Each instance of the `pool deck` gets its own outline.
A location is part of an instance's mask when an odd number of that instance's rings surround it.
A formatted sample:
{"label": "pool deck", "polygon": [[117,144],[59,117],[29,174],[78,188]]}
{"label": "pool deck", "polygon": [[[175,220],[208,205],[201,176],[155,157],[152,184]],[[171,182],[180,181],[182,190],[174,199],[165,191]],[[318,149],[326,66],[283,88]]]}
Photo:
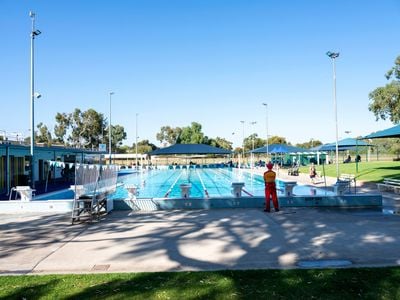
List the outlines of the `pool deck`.
{"label": "pool deck", "polygon": [[[145,212],[117,211],[105,216],[99,223],[70,225],[70,215],[33,213],[17,214],[0,214],[0,274],[94,273],[105,272],[133,272],[236,269],[297,268],[311,263],[334,267],[343,260],[349,267],[376,266],[400,266],[400,214],[384,213],[378,209],[286,208],[278,213],[265,213],[260,209],[238,209],[155,211]],[[392,193],[384,193],[384,208],[400,207],[400,196]]]}
{"label": "pool deck", "polygon": [[[0,214],[0,274],[30,274],[171,271],[237,269],[300,268],[311,263],[317,266],[334,267],[343,263],[343,267],[384,266],[400,266],[400,215],[391,213],[392,209],[400,211],[400,194],[383,192],[384,213],[381,209],[309,208],[284,208],[280,213],[264,213],[262,209],[248,208],[201,210],[175,210],[142,212],[128,211],[115,211],[96,223],[70,225],[70,214],[48,214],[40,213]],[[376,192],[373,185],[360,185],[359,192]],[[297,177],[298,182],[308,183],[309,179]]]}

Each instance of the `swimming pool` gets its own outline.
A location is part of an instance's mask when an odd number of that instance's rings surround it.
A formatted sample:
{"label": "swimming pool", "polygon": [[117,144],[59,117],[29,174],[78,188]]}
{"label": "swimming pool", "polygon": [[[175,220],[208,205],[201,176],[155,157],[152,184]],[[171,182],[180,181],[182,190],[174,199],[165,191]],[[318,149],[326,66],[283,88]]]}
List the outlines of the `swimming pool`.
{"label": "swimming pool", "polygon": [[[116,191],[111,197],[113,199],[127,199],[129,196],[126,186],[136,186],[138,191],[137,198],[181,198],[181,184],[191,184],[190,197],[195,198],[211,198],[232,197],[232,182],[243,182],[244,186],[242,195],[250,197],[264,197],[264,182],[261,175],[249,173],[238,169],[224,168],[185,168],[183,169],[152,170],[121,176],[118,181],[119,186]],[[293,195],[327,195],[326,190],[312,188],[308,186],[296,185],[293,190]],[[69,190],[61,193],[55,193],[36,197],[37,200],[60,199],[73,199],[73,191]],[[278,189],[282,189],[277,194],[282,196],[284,182],[278,179],[277,182]]]}

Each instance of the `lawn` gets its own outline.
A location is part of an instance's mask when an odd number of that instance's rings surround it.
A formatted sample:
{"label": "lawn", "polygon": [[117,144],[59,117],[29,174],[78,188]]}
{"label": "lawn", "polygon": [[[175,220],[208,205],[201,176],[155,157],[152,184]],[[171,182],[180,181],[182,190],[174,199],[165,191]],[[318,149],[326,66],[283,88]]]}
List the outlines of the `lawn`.
{"label": "lawn", "polygon": [[239,271],[188,272],[154,273],[95,274],[88,275],[54,275],[32,276],[0,276],[0,299],[262,299],[391,299],[400,299],[400,268],[356,268],[354,269],[325,269],[303,270],[261,270]]}
{"label": "lawn", "polygon": [[[386,177],[390,177],[400,179],[400,162],[380,161],[371,161],[373,162],[350,163],[345,164],[341,163],[339,165],[339,174],[355,174],[358,180],[374,182],[378,182],[382,181]],[[324,165],[316,166],[317,171],[320,171],[322,175],[325,169],[326,176],[332,177],[336,177],[336,164],[331,164],[329,165]],[[308,165],[300,168],[301,173],[308,173]],[[356,171],[358,166],[358,172]]]}

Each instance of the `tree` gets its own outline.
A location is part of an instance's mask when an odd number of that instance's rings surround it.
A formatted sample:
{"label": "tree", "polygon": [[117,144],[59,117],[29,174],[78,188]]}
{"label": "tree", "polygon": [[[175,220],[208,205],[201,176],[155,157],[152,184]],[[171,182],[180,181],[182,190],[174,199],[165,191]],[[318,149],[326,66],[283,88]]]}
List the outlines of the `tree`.
{"label": "tree", "polygon": [[249,151],[253,149],[253,141],[254,143],[254,149],[262,147],[266,145],[266,140],[262,139],[258,137],[257,133],[255,133],[249,136],[244,139],[244,145],[245,151]]}
{"label": "tree", "polygon": [[[127,137],[127,135],[125,131],[123,126],[117,125],[112,125],[111,128],[112,146],[113,148],[117,148],[121,146],[122,145],[122,141],[126,139]],[[108,142],[108,134],[107,136],[107,144]]]}
{"label": "tree", "polygon": [[191,126],[183,127],[181,133],[179,137],[179,142],[183,144],[200,144],[204,142],[204,133],[200,130],[202,130],[202,125],[196,122],[191,122]]}
{"label": "tree", "polygon": [[399,144],[400,140],[398,139],[396,139],[395,143],[392,144],[390,150],[391,153],[396,154],[397,158],[398,160],[400,156],[400,142]]}
{"label": "tree", "polygon": [[[57,113],[56,118],[56,124],[54,128],[54,132],[56,137],[56,141],[78,147],[93,149],[97,149],[100,143],[104,143],[108,144],[108,130],[109,130],[107,122],[103,114],[91,109],[82,112],[80,109],[76,108],[72,113]],[[113,125],[111,129],[112,139],[112,145],[114,149],[122,145],[122,141],[125,140],[127,135],[123,127],[119,125]]]}
{"label": "tree", "polygon": [[162,128],[161,126],[160,132],[156,134],[156,138],[161,144],[166,143],[171,145],[176,143],[177,140],[182,130],[180,127],[173,128],[169,126],[163,126]]}
{"label": "tree", "polygon": [[286,140],[286,138],[277,136],[273,136],[268,139],[270,145],[271,144],[288,144]]}
{"label": "tree", "polygon": [[321,141],[317,140],[310,139],[310,141],[302,143],[300,143],[296,144],[296,148],[297,147],[308,149],[319,146],[323,144]]}
{"label": "tree", "polygon": [[52,142],[52,138],[51,134],[48,129],[47,126],[41,122],[37,125],[38,131],[39,129],[39,134],[36,134],[36,131],[35,134],[36,142],[39,143],[43,143],[48,146],[51,146]]}
{"label": "tree", "polygon": [[208,141],[207,142],[206,144],[216,147],[223,148],[223,149],[232,150],[232,142],[226,140],[226,139],[219,137],[214,138],[216,139],[208,139],[208,137],[206,137]]}
{"label": "tree", "polygon": [[57,123],[54,128],[55,141],[61,143],[66,144],[67,140],[66,142],[65,136],[69,127],[70,127],[70,116],[65,113],[57,113],[55,118]]}
{"label": "tree", "polygon": [[388,80],[392,79],[392,81],[383,87],[379,87],[377,88],[369,94],[369,98],[371,101],[369,105],[369,110],[375,114],[376,120],[380,119],[385,120],[388,118],[394,123],[396,124],[400,122],[400,56],[398,56],[395,61],[395,66],[391,69],[385,74],[386,79]]}
{"label": "tree", "polygon": [[[145,154],[157,149],[157,146],[151,143],[147,140],[143,140],[139,142],[138,143],[138,150],[137,148],[138,153],[143,154]],[[131,152],[135,152],[136,150],[136,145],[137,144],[133,143]]]}

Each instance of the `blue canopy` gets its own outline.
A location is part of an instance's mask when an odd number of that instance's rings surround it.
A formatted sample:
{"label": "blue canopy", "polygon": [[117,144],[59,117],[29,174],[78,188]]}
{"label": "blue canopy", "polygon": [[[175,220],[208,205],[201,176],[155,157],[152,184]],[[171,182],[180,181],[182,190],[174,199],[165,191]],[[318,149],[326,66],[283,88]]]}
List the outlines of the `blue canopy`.
{"label": "blue canopy", "polygon": [[[364,141],[352,138],[348,138],[338,141],[338,150],[341,151],[353,149],[355,147],[361,147],[372,146],[372,145],[365,142]],[[335,151],[336,149],[336,143],[330,143],[320,146],[319,151]]]}
{"label": "blue canopy", "polygon": [[151,155],[160,155],[191,154],[218,154],[222,155],[226,154],[230,154],[233,152],[231,151],[226,149],[215,147],[209,145],[203,144],[174,144],[174,145],[167,147],[158,149],[153,151],[148,154]]}
{"label": "blue canopy", "polygon": [[[268,146],[268,153],[274,154],[277,153],[296,153],[308,151],[305,149],[289,145],[283,144],[272,144]],[[265,146],[250,151],[250,153],[267,153],[267,147]]]}
{"label": "blue canopy", "polygon": [[372,133],[362,138],[365,139],[384,138],[399,137],[400,137],[400,125],[399,125],[383,130]]}

